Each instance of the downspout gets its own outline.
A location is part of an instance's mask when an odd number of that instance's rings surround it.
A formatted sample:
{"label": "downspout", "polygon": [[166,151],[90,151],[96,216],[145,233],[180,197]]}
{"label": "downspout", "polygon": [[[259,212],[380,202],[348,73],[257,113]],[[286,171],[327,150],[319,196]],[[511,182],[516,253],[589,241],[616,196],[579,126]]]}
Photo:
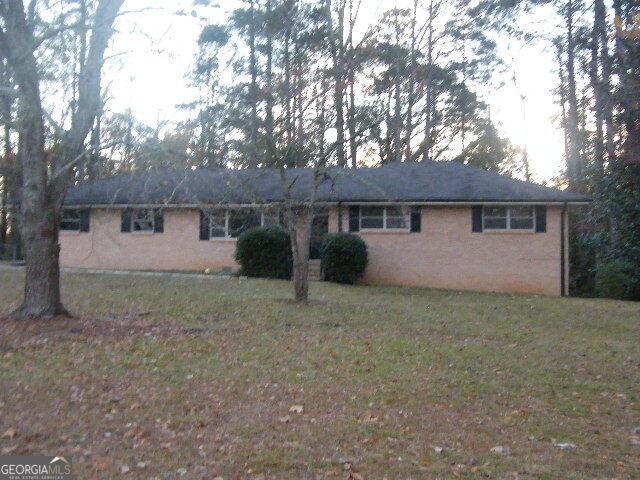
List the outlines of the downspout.
{"label": "downspout", "polygon": [[560,245],[561,252],[560,258],[561,266],[560,264],[561,282],[561,296],[564,297],[568,295],[566,281],[566,231],[566,226],[567,204],[566,201],[563,205],[561,216],[560,229],[561,240]]}

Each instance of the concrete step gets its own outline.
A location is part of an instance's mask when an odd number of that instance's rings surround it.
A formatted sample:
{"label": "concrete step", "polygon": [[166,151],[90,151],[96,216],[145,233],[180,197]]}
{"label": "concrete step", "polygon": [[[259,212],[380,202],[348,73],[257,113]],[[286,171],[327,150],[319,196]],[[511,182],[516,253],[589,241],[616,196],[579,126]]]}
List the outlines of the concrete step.
{"label": "concrete step", "polygon": [[320,281],[324,278],[322,278],[321,264],[320,260],[310,260],[309,263],[308,281]]}

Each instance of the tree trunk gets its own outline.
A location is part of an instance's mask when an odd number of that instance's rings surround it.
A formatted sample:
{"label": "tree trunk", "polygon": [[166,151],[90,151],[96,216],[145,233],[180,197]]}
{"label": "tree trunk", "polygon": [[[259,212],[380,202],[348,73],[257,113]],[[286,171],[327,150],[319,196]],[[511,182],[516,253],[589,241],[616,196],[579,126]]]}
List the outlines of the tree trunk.
{"label": "tree trunk", "polygon": [[257,67],[255,19],[255,0],[250,0],[250,22],[248,30],[249,40],[249,66],[251,81],[249,99],[251,111],[249,139],[250,158],[251,166],[257,166],[258,162],[258,152],[258,88],[257,83],[258,71]]}
{"label": "tree trunk", "polygon": [[598,26],[599,19],[597,2],[594,2],[594,22],[592,30],[591,42],[590,46],[591,54],[589,69],[589,76],[591,87],[593,91],[594,103],[593,107],[595,120],[595,134],[593,142],[594,146],[594,159],[597,169],[599,178],[603,177],[605,160],[604,135],[604,120],[603,97],[601,89],[601,82],[599,70],[599,39],[598,35],[599,24]]}
{"label": "tree trunk", "polygon": [[47,317],[66,313],[60,301],[58,228],[59,214],[68,182],[84,151],[84,143],[93,123],[100,104],[100,83],[105,51],[113,32],[113,22],[124,0],[100,0],[96,7],[89,49],[77,82],[78,94],[73,106],[70,130],[63,136],[59,158],[50,159],[45,150],[45,129],[40,86],[41,79],[34,48],[36,44],[32,25],[28,24],[22,2],[6,2],[0,11],[6,31],[2,31],[3,50],[14,74],[20,97],[18,116],[19,126],[18,157],[21,165],[20,228],[24,246],[26,269],[25,289],[23,303],[13,315],[15,318],[36,317]]}
{"label": "tree trunk", "polygon": [[597,38],[599,45],[601,71],[600,92],[605,128],[605,149],[607,160],[611,160],[615,155],[615,148],[614,144],[615,132],[614,122],[613,118],[614,114],[614,106],[611,89],[612,61],[612,57],[609,51],[609,34],[607,22],[606,8],[604,0],[594,0],[594,27],[597,32]]}
{"label": "tree trunk", "polygon": [[354,55],[353,48],[351,48],[351,54],[352,64],[349,68],[349,94],[348,111],[347,113],[348,117],[347,121],[349,134],[349,149],[350,163],[352,168],[357,168],[357,149],[356,126],[356,107],[355,84],[355,67],[353,64],[354,60]]}
{"label": "tree trunk", "polygon": [[346,167],[345,142],[344,96],[344,37],[343,33],[344,29],[344,1],[340,5],[338,9],[338,28],[337,35],[334,30],[331,4],[331,0],[326,0],[326,13],[329,32],[329,43],[333,64],[334,88],[334,99],[336,138],[337,147],[336,148],[338,166],[342,167]]}
{"label": "tree trunk", "polygon": [[100,147],[101,127],[102,107],[96,117],[95,122],[90,134],[90,138],[91,152],[88,156],[88,164],[86,165],[85,172],[87,180],[92,181],[96,180],[99,176],[100,160]]}
{"label": "tree trunk", "polygon": [[273,154],[276,144],[274,133],[274,110],[273,65],[273,28],[271,28],[273,22],[271,0],[267,0],[266,9],[266,35],[267,39],[266,48],[266,69],[265,73],[266,79],[266,89],[265,126],[267,143],[269,151],[267,153],[267,160],[269,165],[273,165],[274,156]]}
{"label": "tree trunk", "polygon": [[561,45],[557,45],[557,50],[556,54],[558,69],[559,82],[558,91],[560,98],[559,98],[561,109],[561,114],[562,122],[561,122],[563,134],[565,159],[569,157],[569,142],[567,129],[566,94],[566,84],[564,74],[564,64],[562,56],[563,50]]}
{"label": "tree trunk", "polygon": [[297,33],[294,30],[293,39],[293,46],[292,77],[290,90],[293,94],[291,101],[292,105],[290,115],[292,137],[295,142],[300,139],[297,129],[297,117],[299,97],[299,78],[301,74],[299,70],[299,65],[300,63],[299,58],[301,54],[300,43]]}
{"label": "tree trunk", "polygon": [[7,203],[6,198],[8,194],[8,190],[7,171],[3,172],[0,172],[0,256],[4,254],[7,241],[7,233],[8,228],[7,218],[8,220],[7,211]]}
{"label": "tree trunk", "polygon": [[575,71],[575,50],[576,48],[574,34],[574,0],[569,0],[566,6],[565,21],[566,25],[567,45],[567,91],[568,113],[567,125],[569,142],[569,158],[567,158],[567,167],[570,184],[572,188],[577,188],[583,178],[583,173],[581,155],[581,146],[579,126],[579,112]]}
{"label": "tree trunk", "polygon": [[48,202],[45,206],[44,219],[37,218],[32,215],[25,215],[21,226],[26,264],[26,272],[23,304],[11,315],[15,318],[47,318],[59,315],[68,315],[61,302],[60,292],[59,263],[58,222],[55,206]]}
{"label": "tree trunk", "polygon": [[427,43],[426,88],[426,98],[424,110],[425,114],[424,139],[422,147],[422,160],[427,161],[431,160],[431,138],[433,126],[432,123],[433,99],[433,84],[432,80],[434,39],[434,9],[433,0],[431,0],[429,4],[428,32]]}
{"label": "tree trunk", "polygon": [[291,91],[292,87],[291,80],[291,57],[290,53],[291,29],[289,26],[292,19],[288,19],[287,26],[285,31],[283,60],[284,62],[284,83],[283,88],[284,92],[285,128],[286,132],[287,144],[291,144],[293,140],[293,123],[292,118]]}
{"label": "tree trunk", "polygon": [[355,22],[353,0],[350,0],[349,7],[349,34],[348,32],[349,45],[348,54],[349,64],[347,68],[347,72],[349,87],[349,94],[347,110],[347,124],[349,136],[349,149],[350,165],[353,169],[357,167],[357,155],[358,141],[356,131],[356,105],[355,84],[356,62],[356,53],[353,42]]}
{"label": "tree trunk", "polygon": [[395,58],[394,98],[394,123],[393,146],[393,162],[402,162],[402,142],[401,138],[402,130],[402,111],[401,88],[402,77],[401,70],[401,62],[402,60],[399,53],[401,48],[400,41],[400,28],[397,9],[395,12],[395,44],[397,51]]}
{"label": "tree trunk", "polygon": [[[325,154],[325,144],[326,122],[326,108],[325,95],[319,95],[318,97],[316,110],[317,110],[318,136],[317,137],[319,158],[324,158]],[[326,79],[322,79],[321,84],[321,89],[324,93],[326,87],[325,80]]]}
{"label": "tree trunk", "polygon": [[409,163],[413,159],[411,146],[413,133],[413,111],[415,91],[416,58],[417,54],[416,48],[417,44],[416,30],[418,6],[418,0],[414,0],[413,9],[413,13],[411,23],[411,39],[409,63],[409,70],[407,92],[407,106],[405,134],[405,161]]}
{"label": "tree trunk", "polygon": [[[3,95],[1,101],[2,110],[1,115],[3,126],[3,139],[4,143],[3,158],[0,162],[0,175],[1,179],[0,190],[0,255],[6,246],[8,226],[8,212],[7,199],[11,192],[10,186],[11,184],[10,177],[12,174],[11,156],[12,152],[11,143],[11,128],[13,97],[7,95]],[[0,84],[5,87],[11,87],[10,78],[7,67],[4,60],[0,60]]]}
{"label": "tree trunk", "polygon": [[293,260],[293,278],[295,301],[300,302],[304,302],[308,301],[308,291],[309,255],[311,227],[313,217],[311,208],[307,206],[301,206],[293,208],[293,216],[290,228]]}

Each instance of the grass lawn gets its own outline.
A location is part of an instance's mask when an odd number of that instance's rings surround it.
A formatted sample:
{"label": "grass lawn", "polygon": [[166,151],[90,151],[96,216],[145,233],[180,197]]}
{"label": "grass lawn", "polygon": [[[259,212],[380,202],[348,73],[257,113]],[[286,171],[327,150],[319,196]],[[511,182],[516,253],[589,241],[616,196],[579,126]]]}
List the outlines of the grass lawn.
{"label": "grass lawn", "polygon": [[[640,474],[640,303],[457,292],[407,288],[312,285],[310,306],[297,306],[288,301],[292,289],[286,281],[183,279],[65,274],[62,279],[65,303],[77,318],[47,323],[0,323],[0,436],[1,453],[69,455],[79,478],[240,479],[249,478],[338,479],[511,478],[637,478]],[[22,273],[0,270],[0,316],[17,306],[22,288]]]}

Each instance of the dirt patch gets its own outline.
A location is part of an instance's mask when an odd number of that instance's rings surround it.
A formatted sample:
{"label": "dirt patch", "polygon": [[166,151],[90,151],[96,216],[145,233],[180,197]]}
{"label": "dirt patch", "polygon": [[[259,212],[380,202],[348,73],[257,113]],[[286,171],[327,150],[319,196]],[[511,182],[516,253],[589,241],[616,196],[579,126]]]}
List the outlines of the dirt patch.
{"label": "dirt patch", "polygon": [[198,327],[187,327],[177,324],[159,323],[151,319],[144,319],[136,317],[116,317],[100,319],[57,317],[46,320],[16,320],[4,319],[0,320],[0,352],[12,350],[25,345],[60,341],[107,337],[114,340],[139,337],[166,338],[184,336],[190,336],[207,334],[211,329]]}
{"label": "dirt patch", "polygon": [[287,305],[291,305],[303,307],[322,307],[328,305],[329,303],[328,301],[320,300],[308,300],[304,302],[299,302],[293,299],[280,299],[279,302]]}

